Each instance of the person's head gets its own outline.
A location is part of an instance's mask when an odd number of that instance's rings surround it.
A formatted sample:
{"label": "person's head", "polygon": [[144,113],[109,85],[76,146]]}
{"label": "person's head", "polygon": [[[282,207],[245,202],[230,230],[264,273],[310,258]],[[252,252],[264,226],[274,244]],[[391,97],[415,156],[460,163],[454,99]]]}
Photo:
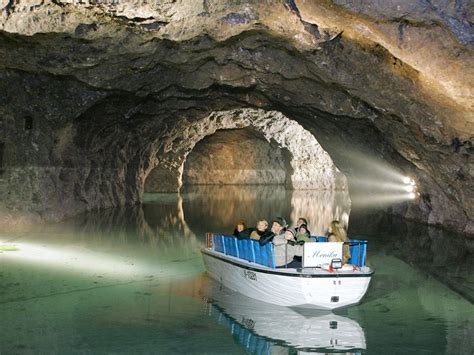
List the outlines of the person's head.
{"label": "person's head", "polygon": [[306,218],[300,217],[299,219],[298,217],[297,223],[297,227],[299,227],[303,224],[306,225],[308,224]]}
{"label": "person's head", "polygon": [[285,228],[286,228],[286,222],[284,218],[280,217],[276,217],[273,221],[271,229],[272,232],[276,234],[280,234],[281,231]]}
{"label": "person's head", "polygon": [[259,220],[257,223],[256,228],[258,231],[263,232],[267,230],[268,226],[268,222],[265,220]]}
{"label": "person's head", "polygon": [[309,234],[307,227],[307,225],[305,224],[301,224],[298,229],[298,232],[301,233],[305,234]]}
{"label": "person's head", "polygon": [[242,232],[246,227],[245,223],[244,221],[240,221],[236,224],[235,228],[238,232]]}
{"label": "person's head", "polygon": [[291,229],[286,229],[285,234],[285,239],[288,240],[293,240],[295,239],[295,235],[293,230]]}
{"label": "person's head", "polygon": [[344,229],[339,221],[335,220],[336,221],[332,221],[329,228],[329,233],[332,234],[333,234],[341,238],[341,240],[345,240],[347,239],[347,235],[345,229]]}

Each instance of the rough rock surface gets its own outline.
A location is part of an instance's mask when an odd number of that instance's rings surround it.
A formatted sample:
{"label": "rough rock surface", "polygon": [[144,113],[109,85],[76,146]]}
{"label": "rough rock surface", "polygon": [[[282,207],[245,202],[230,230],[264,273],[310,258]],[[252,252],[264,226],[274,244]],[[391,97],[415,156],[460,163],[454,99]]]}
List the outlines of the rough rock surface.
{"label": "rough rock surface", "polygon": [[[291,167],[289,162],[291,155],[285,150],[279,148],[275,141],[268,141],[255,132],[243,129],[219,131],[199,142],[188,156],[186,160],[183,172],[183,185],[287,185],[287,172],[291,174]],[[291,188],[291,180],[288,184]]]}
{"label": "rough rock surface", "polygon": [[185,145],[185,141],[168,141],[178,127],[189,126],[189,136],[197,137],[201,133],[193,131],[196,123],[218,111],[247,108],[278,111],[310,132],[349,180],[359,167],[344,153],[357,150],[374,155],[395,166],[403,173],[415,176],[422,195],[418,202],[395,207],[393,211],[411,218],[474,234],[473,187],[473,29],[474,16],[470,1],[369,1],[363,3],[350,0],[318,1],[221,1],[217,0],[141,2],[131,1],[5,0],[0,2],[0,154],[0,219],[4,224],[23,219],[61,218],[82,210],[140,202],[146,175],[158,165],[167,170],[163,183],[177,188],[189,147],[179,151],[179,159],[170,159],[170,150]]}
{"label": "rough rock surface", "polygon": [[[157,138],[151,146],[153,153],[151,167],[157,166],[159,170],[159,176],[163,175],[162,170],[167,170],[175,173],[177,182],[172,185],[180,188],[185,161],[188,155],[199,141],[223,129],[235,129],[248,127],[253,130],[261,133],[268,142],[272,142],[279,147],[287,149],[291,156],[289,163],[291,170],[288,183],[291,187],[296,188],[329,190],[334,189],[347,189],[346,179],[335,166],[330,157],[322,148],[312,134],[311,134],[295,121],[290,120],[279,112],[253,109],[239,109],[227,111],[217,111],[191,123],[187,121],[182,122],[166,132],[166,136]],[[145,176],[150,175],[150,167],[144,171]],[[212,169],[213,165],[207,165],[206,169]],[[167,192],[177,192],[176,189]],[[162,188],[160,192],[166,192]]]}

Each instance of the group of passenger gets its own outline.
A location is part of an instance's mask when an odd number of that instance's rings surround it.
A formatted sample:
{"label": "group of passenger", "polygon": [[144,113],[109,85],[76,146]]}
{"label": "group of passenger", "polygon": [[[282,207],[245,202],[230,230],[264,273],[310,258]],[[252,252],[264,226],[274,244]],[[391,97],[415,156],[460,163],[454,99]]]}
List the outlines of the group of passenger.
{"label": "group of passenger", "polygon": [[[244,221],[239,221],[236,225],[233,234],[237,239],[249,239],[258,240],[262,246],[270,242],[274,245],[276,268],[297,268],[302,266],[303,246],[305,242],[311,242],[311,235],[306,218],[300,217],[297,221],[296,227],[290,228],[283,217],[276,217],[272,222],[270,230],[268,220],[259,220],[254,228],[248,228]],[[328,242],[349,242],[346,231],[339,221],[334,221],[330,224],[327,235]],[[348,243],[343,245],[343,262],[347,263],[351,256]]]}

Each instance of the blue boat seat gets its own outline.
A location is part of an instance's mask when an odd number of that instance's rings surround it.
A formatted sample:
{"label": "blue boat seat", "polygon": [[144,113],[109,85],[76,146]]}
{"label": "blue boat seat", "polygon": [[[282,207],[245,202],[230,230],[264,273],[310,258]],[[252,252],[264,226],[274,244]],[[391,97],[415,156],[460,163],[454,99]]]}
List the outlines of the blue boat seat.
{"label": "blue boat seat", "polygon": [[310,237],[311,241],[316,242],[327,242],[328,240],[329,239],[325,236],[312,236]]}
{"label": "blue boat seat", "polygon": [[253,253],[251,245],[251,240],[249,239],[245,239],[241,240],[238,240],[239,254],[241,259],[248,260],[246,261],[254,262],[253,255]]}
{"label": "blue boat seat", "polygon": [[[273,243],[268,243],[263,246],[260,245],[259,241],[248,239],[242,239],[240,240],[232,236],[218,235],[216,234],[212,236],[212,241],[214,250],[221,253],[243,259],[244,260],[272,268],[276,268],[274,249]],[[366,265],[367,244],[367,240],[350,240],[350,245],[349,243],[351,257],[347,263],[361,267]],[[310,236],[311,240],[315,242],[327,242],[327,237],[323,236]]]}
{"label": "blue boat seat", "polygon": [[274,251],[272,242],[262,246],[260,245],[259,241],[248,239],[238,239],[232,236],[218,235],[216,234],[212,236],[213,249],[218,252],[262,265],[272,268],[276,267]]}
{"label": "blue boat seat", "polygon": [[228,255],[234,256],[235,257],[239,257],[238,253],[237,244],[237,239],[233,237],[227,237],[226,240],[227,240],[228,250]]}
{"label": "blue boat seat", "polygon": [[213,238],[213,240],[214,250],[223,253],[225,253],[223,236],[218,235],[214,235]]}
{"label": "blue boat seat", "polygon": [[366,240],[350,240],[349,248],[350,248],[351,257],[348,262],[350,264],[355,265],[361,267],[366,265],[366,261],[367,247],[368,244]]}
{"label": "blue boat seat", "polygon": [[261,246],[261,255],[260,264],[271,268],[275,268],[275,257],[274,253],[273,244],[272,243],[268,243],[263,246]]}

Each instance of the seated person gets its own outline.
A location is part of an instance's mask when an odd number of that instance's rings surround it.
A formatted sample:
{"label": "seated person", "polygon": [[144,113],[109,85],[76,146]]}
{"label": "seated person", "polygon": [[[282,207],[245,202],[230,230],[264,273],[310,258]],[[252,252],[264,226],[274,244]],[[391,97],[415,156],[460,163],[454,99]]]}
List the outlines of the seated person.
{"label": "seated person", "polygon": [[303,247],[304,246],[296,244],[294,231],[288,228],[284,234],[275,235],[273,239],[275,258],[276,268],[294,268],[301,267],[301,261],[294,260],[296,256],[302,257]]}
{"label": "seated person", "polygon": [[298,243],[310,242],[311,241],[310,237],[310,233],[308,229],[306,224],[303,224],[298,227],[296,233],[295,238]]}
{"label": "seated person", "polygon": [[[294,228],[295,234],[299,232],[298,231],[303,224],[306,226],[308,226],[308,220],[306,218],[300,217],[296,222],[296,227]],[[306,229],[308,229],[307,227]]]}
{"label": "seated person", "polygon": [[236,237],[238,237],[239,233],[241,233],[246,227],[245,223],[246,222],[242,221],[237,222],[237,223],[233,232],[233,236]]}
{"label": "seated person", "polygon": [[264,235],[270,231],[266,230],[268,226],[268,222],[264,220],[262,220],[257,224],[257,228],[245,228],[245,223],[241,222],[237,225],[233,235],[239,239],[250,239],[252,234],[254,235],[253,239],[259,240],[262,235]]}
{"label": "seated person", "polygon": [[305,225],[307,226],[308,224],[307,219],[302,217],[298,218],[296,225],[295,232],[296,233],[297,233],[300,226],[304,224]]}
{"label": "seated person", "polygon": [[260,220],[257,222],[256,229],[252,231],[250,235],[250,239],[256,240],[260,240],[261,237],[267,232],[268,226],[268,222],[265,220]]}
{"label": "seated person", "polygon": [[283,217],[277,217],[273,220],[271,230],[265,233],[260,237],[259,241],[261,245],[264,245],[273,240],[274,237],[280,235],[284,235],[287,226],[286,221]]}
{"label": "seated person", "polygon": [[[343,242],[348,243],[349,239],[345,230],[342,226],[339,221],[333,221],[330,225],[328,232],[328,242]],[[350,258],[351,258],[350,249],[348,244],[344,244],[343,247],[343,264],[347,263]]]}
{"label": "seated person", "polygon": [[254,228],[245,228],[244,230],[239,233],[238,232],[237,239],[250,239],[250,237],[251,233],[256,229]]}

